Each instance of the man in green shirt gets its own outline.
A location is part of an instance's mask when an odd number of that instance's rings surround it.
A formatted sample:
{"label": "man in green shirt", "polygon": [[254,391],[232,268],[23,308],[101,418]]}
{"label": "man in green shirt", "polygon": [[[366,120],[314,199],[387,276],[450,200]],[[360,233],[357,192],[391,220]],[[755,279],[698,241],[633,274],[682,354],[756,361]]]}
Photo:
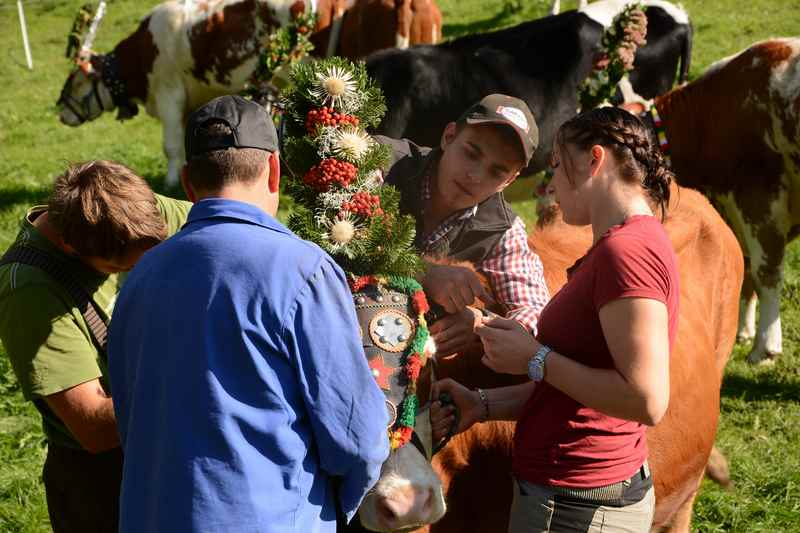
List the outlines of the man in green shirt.
{"label": "man in green shirt", "polygon": [[[104,348],[77,305],[74,291],[48,273],[19,259],[0,265],[0,336],[25,397],[32,401],[41,414],[49,449],[43,472],[51,523],[55,532],[116,532],[122,459],[112,403],[106,378],[107,360]],[[20,233],[9,250],[21,248],[41,252],[91,298],[92,307],[104,323],[111,317],[113,307],[126,273],[145,251],[177,231],[185,220],[192,204],[155,195],[144,180],[123,165],[106,161],[93,161],[69,167],[56,181],[48,205],[31,208],[21,223]]]}

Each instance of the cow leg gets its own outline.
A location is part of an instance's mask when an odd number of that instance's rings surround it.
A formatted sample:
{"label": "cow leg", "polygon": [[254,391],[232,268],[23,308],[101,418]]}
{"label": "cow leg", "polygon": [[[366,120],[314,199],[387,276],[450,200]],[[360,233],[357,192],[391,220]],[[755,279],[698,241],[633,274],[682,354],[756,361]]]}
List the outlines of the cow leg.
{"label": "cow leg", "polygon": [[741,343],[749,341],[755,337],[756,329],[756,312],[757,298],[753,279],[748,269],[745,274],[740,303],[739,328],[737,335],[737,341]]}
{"label": "cow leg", "polygon": [[168,170],[166,181],[168,187],[178,186],[181,169],[185,162],[184,139],[184,116],[185,96],[182,89],[172,89],[158,92],[159,97],[156,101],[158,111],[163,127],[164,151],[168,161]]}
{"label": "cow leg", "polygon": [[560,0],[553,0],[550,10],[550,15],[557,15],[560,11]]}
{"label": "cow leg", "polygon": [[758,231],[759,244],[750,254],[750,275],[754,283],[760,306],[760,313],[753,347],[748,357],[748,362],[755,364],[771,364],[782,351],[782,341],[780,315],[780,301],[783,279],[783,262],[784,248],[786,244],[785,235],[776,228],[761,226]]}
{"label": "cow leg", "polygon": [[586,7],[588,3],[588,0],[580,0],[578,5],[578,9],[582,9]]}
{"label": "cow leg", "polygon": [[668,526],[660,528],[654,528],[650,533],[691,533],[691,521],[693,509],[693,505],[696,498],[700,483],[702,477],[697,482],[697,487],[677,510]]}

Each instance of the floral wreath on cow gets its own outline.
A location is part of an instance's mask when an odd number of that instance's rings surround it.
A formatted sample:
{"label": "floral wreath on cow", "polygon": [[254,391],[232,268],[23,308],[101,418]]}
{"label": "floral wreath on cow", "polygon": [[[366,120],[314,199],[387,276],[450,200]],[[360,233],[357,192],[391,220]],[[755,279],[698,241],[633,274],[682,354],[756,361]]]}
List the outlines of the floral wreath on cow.
{"label": "floral wreath on cow", "polygon": [[614,95],[620,81],[633,67],[637,48],[646,44],[647,20],[643,5],[637,2],[629,4],[614,18],[611,25],[605,30],[601,40],[600,47],[593,59],[593,70],[589,77],[584,81],[579,90],[579,102],[582,110],[589,110],[608,102]]}
{"label": "floral wreath on cow", "polygon": [[[593,58],[593,69],[591,74],[581,85],[578,92],[578,99],[581,110],[588,110],[607,104],[615,94],[619,83],[633,67],[637,48],[646,44],[647,24],[645,9],[641,3],[633,3],[627,5],[613,20],[611,25],[604,31],[599,48]],[[554,173],[548,170],[537,184],[535,192],[540,204],[537,208],[537,212],[552,209],[553,199],[549,197],[547,189]]]}
{"label": "floral wreath on cow", "polygon": [[[299,63],[293,66],[290,85],[283,95],[284,118],[283,154],[286,166],[293,176],[285,187],[295,203],[287,225],[301,238],[314,242],[331,255],[347,274],[362,331],[362,341],[374,377],[386,396],[389,438],[393,450],[413,440],[419,405],[417,386],[421,371],[432,359],[432,346],[424,314],[429,310],[424,292],[414,277],[424,267],[414,248],[415,222],[412,216],[399,214],[400,195],[396,189],[383,183],[383,170],[390,161],[390,149],[377,143],[364,129],[379,123],[386,109],[381,91],[368,76],[364,65],[335,57],[313,63]],[[436,451],[416,443],[429,456]]]}

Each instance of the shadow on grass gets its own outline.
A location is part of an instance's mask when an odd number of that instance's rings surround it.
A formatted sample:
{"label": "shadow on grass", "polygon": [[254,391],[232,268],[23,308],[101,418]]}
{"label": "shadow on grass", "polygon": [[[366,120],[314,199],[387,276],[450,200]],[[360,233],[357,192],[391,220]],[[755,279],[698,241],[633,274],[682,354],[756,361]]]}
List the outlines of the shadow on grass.
{"label": "shadow on grass", "polygon": [[14,184],[0,188],[0,212],[9,210],[21,203],[28,206],[45,203],[51,191],[50,186],[38,185],[28,185]]}
{"label": "shadow on grass", "polygon": [[721,393],[723,397],[740,398],[750,401],[778,401],[782,402],[791,401],[800,402],[800,380],[795,377],[782,376],[773,372],[766,371],[756,375],[748,376],[737,374],[729,374],[724,377]]}
{"label": "shadow on grass", "polygon": [[443,24],[442,33],[445,39],[453,39],[468,35],[487,32],[509,24],[513,21],[515,14],[507,9],[499,12],[492,17],[464,24]]}

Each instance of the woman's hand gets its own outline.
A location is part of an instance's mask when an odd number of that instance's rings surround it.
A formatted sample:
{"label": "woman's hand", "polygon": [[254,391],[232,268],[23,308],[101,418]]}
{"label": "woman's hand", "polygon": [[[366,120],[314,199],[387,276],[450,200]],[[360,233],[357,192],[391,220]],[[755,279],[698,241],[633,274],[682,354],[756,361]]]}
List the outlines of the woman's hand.
{"label": "woman's hand", "polygon": [[498,317],[494,317],[490,319],[485,319],[481,326],[477,328],[476,332],[482,341],[485,355],[482,359],[483,364],[496,372],[501,373],[521,375],[527,374],[528,362],[541,345],[520,323],[515,320]]}
{"label": "woman's hand", "polygon": [[441,357],[457,353],[462,353],[477,345],[479,340],[475,333],[475,329],[480,326],[482,316],[479,310],[469,306],[454,314],[447,315],[437,321],[429,328],[436,344],[437,355]]}
{"label": "woman's hand", "polygon": [[[485,414],[485,408],[477,392],[469,389],[449,378],[445,378],[434,383],[432,390],[432,394],[435,399],[431,405],[430,415],[434,442],[439,442],[448,435],[456,420],[456,408],[458,411],[458,424],[453,431],[453,435],[460,433],[468,429],[475,423],[481,420]],[[443,392],[448,392],[454,404],[443,405],[438,399]]]}

